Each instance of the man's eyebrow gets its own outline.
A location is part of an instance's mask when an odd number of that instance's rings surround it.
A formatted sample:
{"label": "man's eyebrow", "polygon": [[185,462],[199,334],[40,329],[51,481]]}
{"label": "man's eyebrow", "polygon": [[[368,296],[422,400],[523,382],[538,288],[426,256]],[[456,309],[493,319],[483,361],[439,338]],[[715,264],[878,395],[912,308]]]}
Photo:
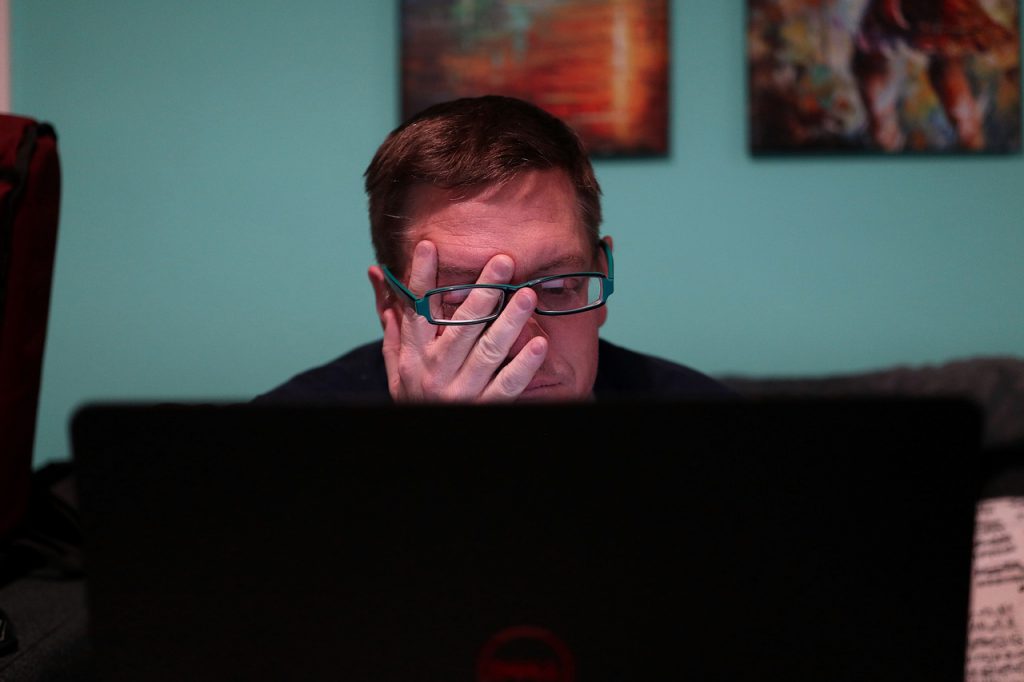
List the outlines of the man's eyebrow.
{"label": "man's eyebrow", "polygon": [[565,254],[546,262],[534,270],[535,273],[550,273],[559,270],[565,271],[568,270],[581,270],[586,263],[586,258],[579,254]]}

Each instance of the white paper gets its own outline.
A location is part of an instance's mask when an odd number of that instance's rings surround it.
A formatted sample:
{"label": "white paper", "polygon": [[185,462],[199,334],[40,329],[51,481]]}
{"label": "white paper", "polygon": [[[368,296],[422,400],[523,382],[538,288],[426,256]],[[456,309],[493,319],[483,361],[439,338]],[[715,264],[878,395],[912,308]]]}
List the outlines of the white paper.
{"label": "white paper", "polygon": [[984,500],[979,504],[977,510],[965,678],[966,682],[1024,682],[1024,497],[1001,497]]}

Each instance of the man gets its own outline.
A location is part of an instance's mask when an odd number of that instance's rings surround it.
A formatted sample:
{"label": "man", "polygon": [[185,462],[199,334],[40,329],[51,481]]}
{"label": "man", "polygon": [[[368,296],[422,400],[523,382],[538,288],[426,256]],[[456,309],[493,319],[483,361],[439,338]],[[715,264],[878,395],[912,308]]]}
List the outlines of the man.
{"label": "man", "polygon": [[456,100],[431,106],[392,132],[380,147],[365,174],[372,238],[378,264],[368,268],[384,339],[360,347],[325,365],[305,372],[255,400],[324,401],[343,399],[392,399],[396,401],[563,401],[645,396],[664,397],[725,396],[730,392],[715,381],[690,368],[621,348],[598,338],[614,283],[611,237],[600,237],[600,189],[584,147],[573,130],[558,119],[527,102],[508,97],[488,96]]}

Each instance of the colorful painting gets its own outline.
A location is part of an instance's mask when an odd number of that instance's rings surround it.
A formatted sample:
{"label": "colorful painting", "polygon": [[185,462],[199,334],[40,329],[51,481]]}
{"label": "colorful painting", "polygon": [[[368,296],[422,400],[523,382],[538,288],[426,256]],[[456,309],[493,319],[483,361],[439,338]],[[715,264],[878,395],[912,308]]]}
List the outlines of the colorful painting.
{"label": "colorful painting", "polygon": [[593,156],[660,156],[668,153],[668,89],[669,49],[668,0],[401,0],[401,103],[403,120],[432,103],[459,97],[498,94],[524,98],[563,119],[579,132]]}
{"label": "colorful painting", "polygon": [[885,154],[950,153],[972,154],[1021,152],[1021,101],[1019,0],[748,0],[747,39],[750,147],[754,154],[809,152],[872,152]]}

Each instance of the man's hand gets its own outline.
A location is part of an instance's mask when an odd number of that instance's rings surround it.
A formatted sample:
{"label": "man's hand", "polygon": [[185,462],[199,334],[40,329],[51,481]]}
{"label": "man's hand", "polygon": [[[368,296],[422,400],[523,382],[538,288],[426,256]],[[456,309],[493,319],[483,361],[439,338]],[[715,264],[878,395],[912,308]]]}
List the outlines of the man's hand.
{"label": "man's hand", "polygon": [[[489,401],[512,400],[522,393],[544,361],[548,349],[547,340],[541,336],[534,337],[505,365],[509,352],[533,314],[536,304],[536,293],[529,289],[522,289],[516,293],[498,318],[489,324],[437,327],[406,305],[400,314],[392,307],[382,313],[384,329],[383,353],[387,370],[390,394],[397,401]],[[437,250],[430,241],[421,241],[416,247],[412,258],[409,289],[418,294],[437,286]],[[509,283],[514,270],[514,264],[510,256],[498,254],[486,263],[477,283]],[[456,318],[488,314],[493,297],[491,292],[480,290],[467,297],[455,314]]]}

